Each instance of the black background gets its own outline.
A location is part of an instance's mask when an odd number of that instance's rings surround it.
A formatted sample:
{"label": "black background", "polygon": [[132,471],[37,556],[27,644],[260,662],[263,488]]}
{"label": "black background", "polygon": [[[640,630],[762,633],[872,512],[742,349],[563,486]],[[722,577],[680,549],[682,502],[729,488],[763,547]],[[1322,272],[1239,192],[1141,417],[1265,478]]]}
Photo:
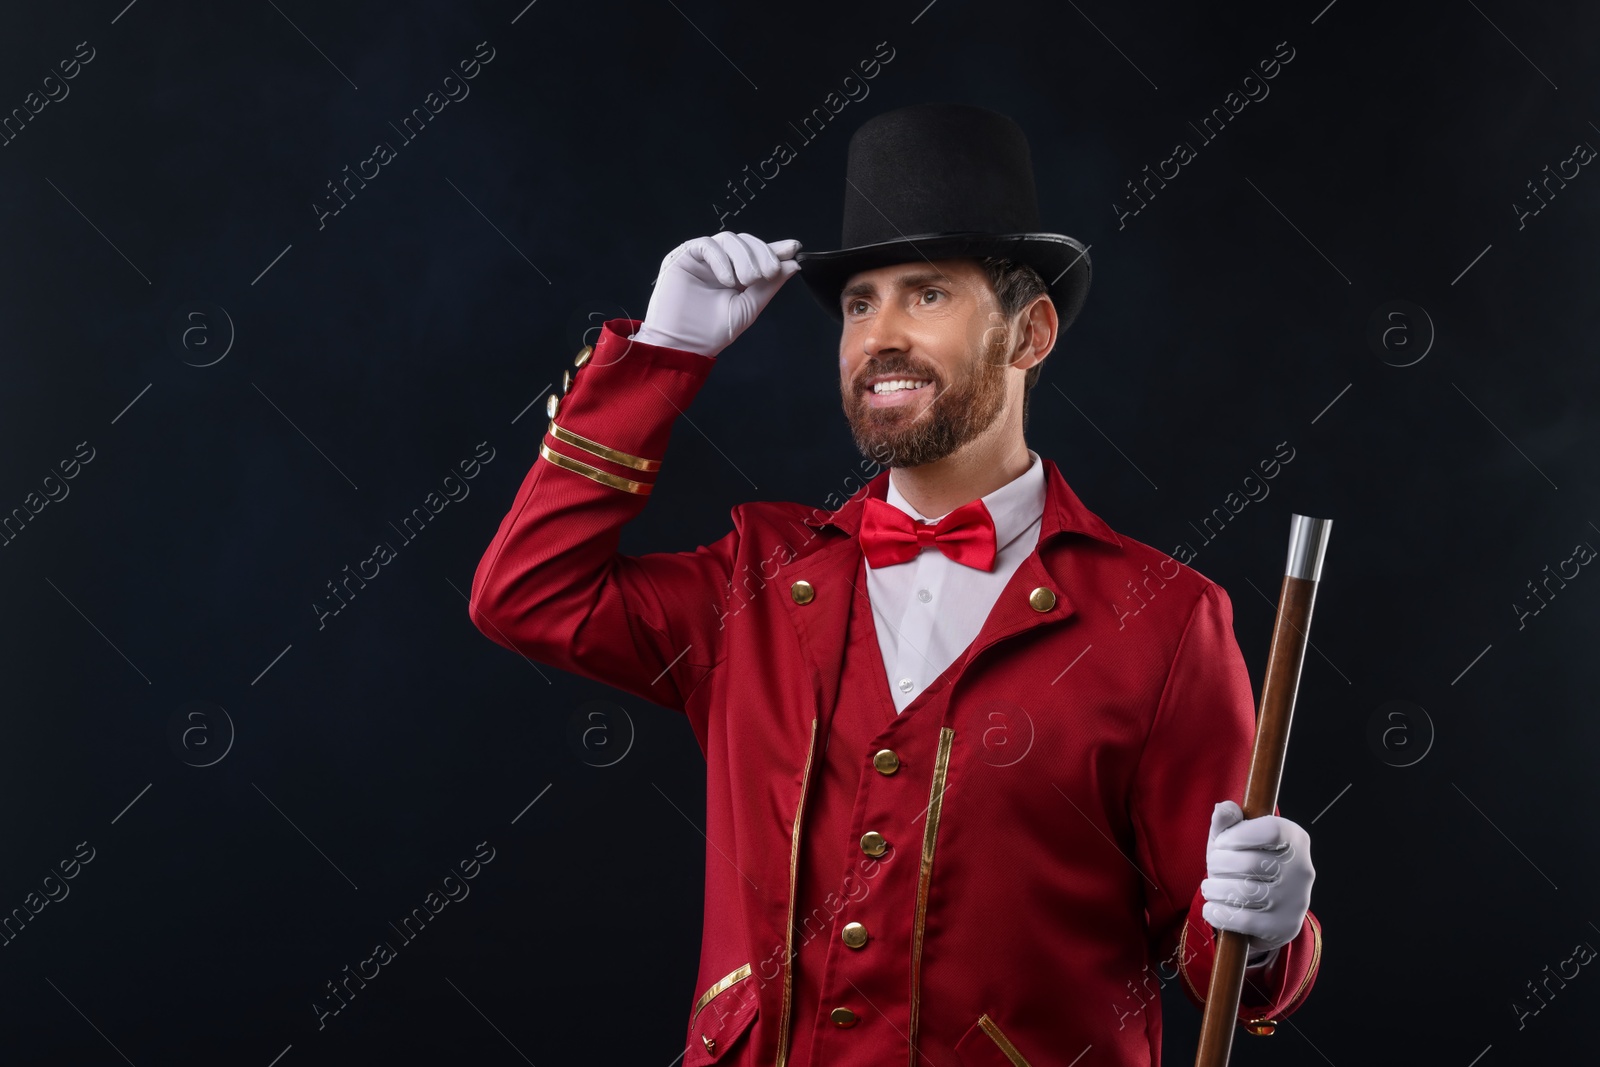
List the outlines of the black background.
{"label": "black background", "polygon": [[[1513,1001],[1582,942],[1597,945],[1593,680],[1600,582],[1587,567],[1518,627],[1527,583],[1600,538],[1595,492],[1595,240],[1600,181],[1588,166],[1518,228],[1527,183],[1599,138],[1596,9],[1576,4],[1025,5],[947,0],[884,4],[247,3],[6,4],[0,46],[0,111],[9,114],[86,40],[95,58],[1,150],[0,515],[68,487],[0,546],[5,676],[0,913],[10,914],[84,841],[95,857],[0,953],[4,1063],[671,1063],[681,1051],[699,944],[704,763],[686,723],[669,712],[520,659],[478,634],[465,613],[472,572],[538,448],[547,391],[600,318],[643,315],[660,257],[684,239],[716,231],[727,184],[764,159],[884,41],[894,58],[728,225],[835,248],[848,132],[877,111],[928,99],[978,103],[1013,115],[1031,139],[1045,225],[1092,245],[1094,288],[1035,391],[1028,440],[1116,530],[1169,551],[1189,540],[1195,567],[1230,591],[1240,644],[1259,687],[1292,510],[1335,520],[1279,807],[1312,833],[1325,952],[1313,995],[1274,1038],[1238,1037],[1235,1063],[1524,1063],[1594,1055],[1582,1025],[1600,993],[1588,966],[1519,1027]],[[689,549],[727,531],[729,507],[750,498],[823,502],[859,461],[838,406],[835,327],[794,282],[724,357],[675,437],[651,505],[624,535],[625,552]],[[415,942],[319,1031],[313,1001],[483,841],[495,857]],[[379,541],[486,440],[495,458],[345,609],[319,622],[312,604]],[[1210,144],[1190,130],[1285,40],[1295,56]],[[1295,459],[1207,545],[1191,530],[1283,442]],[[392,129],[486,40],[495,57],[411,144]],[[607,702],[627,757],[596,769],[568,728],[594,700]],[[1198,156],[1120,228],[1113,204],[1180,139]],[[382,139],[398,155],[321,229],[313,206]],[[1167,989],[1167,1062],[1191,1063],[1199,1013]],[[1394,321],[1388,348],[1368,342],[1375,313],[1397,299],[1424,309]],[[45,482],[83,441],[94,454],[71,481]]]}

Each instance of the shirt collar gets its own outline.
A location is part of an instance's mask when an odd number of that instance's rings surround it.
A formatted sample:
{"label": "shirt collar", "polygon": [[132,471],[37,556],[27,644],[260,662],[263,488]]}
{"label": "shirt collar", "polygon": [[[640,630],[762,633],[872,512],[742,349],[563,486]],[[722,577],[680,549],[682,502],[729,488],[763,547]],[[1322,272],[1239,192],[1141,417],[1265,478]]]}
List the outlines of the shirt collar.
{"label": "shirt collar", "polygon": [[[981,498],[995,523],[997,551],[1003,548],[1041,518],[1046,504],[1046,481],[1041,457],[1029,448],[1030,464],[1025,472]],[[916,520],[936,521],[922,515],[905,500],[890,477],[884,499]]]}

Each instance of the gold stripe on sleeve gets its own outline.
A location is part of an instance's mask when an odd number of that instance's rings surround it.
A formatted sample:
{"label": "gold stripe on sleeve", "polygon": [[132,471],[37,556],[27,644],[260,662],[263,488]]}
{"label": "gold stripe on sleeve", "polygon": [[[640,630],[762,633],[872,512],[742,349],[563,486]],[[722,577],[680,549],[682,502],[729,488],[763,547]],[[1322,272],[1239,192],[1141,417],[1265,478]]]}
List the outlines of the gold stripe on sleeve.
{"label": "gold stripe on sleeve", "polygon": [[652,488],[651,484],[620,477],[598,469],[590,465],[550,450],[547,445],[540,443],[540,455],[555,465],[587,477],[603,485],[641,495],[648,495]]}
{"label": "gold stripe on sleeve", "polygon": [[557,425],[553,419],[549,422],[548,431],[559,440],[571,444],[592,454],[616,463],[644,472],[653,472],[660,469],[662,461],[642,458],[598,443]]}

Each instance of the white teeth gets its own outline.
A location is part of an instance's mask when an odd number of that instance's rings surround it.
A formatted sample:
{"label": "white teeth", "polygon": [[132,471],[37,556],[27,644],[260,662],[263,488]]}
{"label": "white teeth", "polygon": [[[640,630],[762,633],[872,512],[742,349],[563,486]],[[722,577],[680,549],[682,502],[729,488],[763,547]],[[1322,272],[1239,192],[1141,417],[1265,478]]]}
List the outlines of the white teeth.
{"label": "white teeth", "polygon": [[927,380],[902,379],[879,382],[874,385],[873,391],[878,394],[885,394],[905,389],[913,389],[929,383]]}

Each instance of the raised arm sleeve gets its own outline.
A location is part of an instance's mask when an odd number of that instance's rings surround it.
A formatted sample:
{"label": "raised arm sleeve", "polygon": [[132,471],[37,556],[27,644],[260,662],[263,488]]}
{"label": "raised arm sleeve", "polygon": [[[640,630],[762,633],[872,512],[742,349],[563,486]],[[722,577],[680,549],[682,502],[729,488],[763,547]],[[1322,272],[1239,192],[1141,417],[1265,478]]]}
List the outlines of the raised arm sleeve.
{"label": "raised arm sleeve", "polygon": [[731,579],[738,529],[711,544],[689,551],[626,556],[617,552],[623,525],[643,511],[659,471],[675,418],[689,406],[716,362],[710,356],[628,340],[642,322],[616,318],[605,323],[592,350],[579,355],[569,390],[558,399],[538,454],[475,571],[468,607],[470,619],[489,638],[534,660],[599,681],[674,710],[684,710],[689,694],[722,659],[722,619],[715,606]]}

